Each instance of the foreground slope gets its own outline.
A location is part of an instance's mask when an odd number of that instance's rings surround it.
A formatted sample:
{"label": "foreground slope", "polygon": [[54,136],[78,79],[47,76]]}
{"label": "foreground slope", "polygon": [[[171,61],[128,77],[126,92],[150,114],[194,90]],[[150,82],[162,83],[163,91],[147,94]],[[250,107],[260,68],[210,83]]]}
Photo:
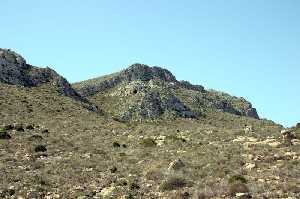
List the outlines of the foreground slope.
{"label": "foreground slope", "polygon": [[290,140],[281,139],[281,126],[267,120],[258,120],[252,117],[238,115],[223,111],[205,110],[206,117],[200,117],[196,119],[177,117],[173,120],[158,120],[138,122],[119,122],[85,108],[80,101],[62,94],[55,84],[47,83],[31,87],[1,82],[0,87],[0,152],[0,198],[137,198],[250,198],[299,198],[299,183],[300,175],[299,168],[300,156],[299,125],[287,131],[297,135]]}

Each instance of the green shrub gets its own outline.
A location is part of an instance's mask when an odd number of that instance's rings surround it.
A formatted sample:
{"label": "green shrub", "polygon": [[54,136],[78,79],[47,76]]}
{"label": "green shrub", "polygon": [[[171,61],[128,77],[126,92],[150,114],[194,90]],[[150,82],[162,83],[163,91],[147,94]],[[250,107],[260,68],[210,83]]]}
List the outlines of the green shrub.
{"label": "green shrub", "polygon": [[31,130],[35,129],[33,128],[35,127],[31,124],[28,124],[26,127],[26,129]]}
{"label": "green shrub", "polygon": [[0,193],[0,197],[3,198],[8,198],[12,197],[15,193],[15,190],[11,189],[5,189],[1,192]]}
{"label": "green shrub", "polygon": [[116,173],[117,171],[117,167],[114,166],[109,169],[111,173]]}
{"label": "green shrub", "polygon": [[238,193],[249,193],[249,189],[248,188],[245,184],[240,182],[238,182],[231,184],[229,187],[229,193],[227,193],[231,196],[235,196]]}
{"label": "green shrub", "polygon": [[43,130],[42,131],[43,134],[48,134],[49,132],[49,130],[47,129],[45,129]]}
{"label": "green shrub", "polygon": [[165,138],[167,139],[175,142],[177,141],[186,142],[186,139],[178,137],[175,135],[169,135]]}
{"label": "green shrub", "polygon": [[130,182],[128,186],[130,188],[128,189],[132,191],[135,190],[140,189],[140,187],[137,183],[133,182]]}
{"label": "green shrub", "polygon": [[153,147],[157,145],[157,144],[154,139],[150,138],[145,138],[141,140],[140,143],[142,145],[145,147]]}
{"label": "green shrub", "polygon": [[144,177],[148,180],[158,180],[162,179],[163,175],[163,174],[159,168],[150,168],[145,171],[144,172]]}
{"label": "green shrub", "polygon": [[9,124],[10,125],[5,125],[3,128],[3,130],[8,130],[6,131],[13,130],[14,129],[13,125]]}
{"label": "green shrub", "polygon": [[181,177],[177,176],[172,176],[165,180],[161,183],[159,188],[161,189],[159,190],[165,191],[169,191],[184,187],[188,184],[187,183],[185,179]]}
{"label": "green shrub", "polygon": [[233,175],[235,176],[231,176],[228,181],[230,185],[231,184],[239,182],[243,183],[247,183],[247,180],[241,175]]}
{"label": "green shrub", "polygon": [[115,148],[119,148],[121,145],[117,142],[113,142],[113,147]]}
{"label": "green shrub", "polygon": [[46,152],[47,150],[46,146],[44,145],[37,145],[36,147],[35,145],[34,151],[37,152]]}
{"label": "green shrub", "polygon": [[22,124],[15,124],[14,128],[15,130],[20,132],[24,132],[24,129]]}
{"label": "green shrub", "polygon": [[0,139],[11,139],[11,137],[7,132],[6,130],[2,129],[0,129]]}
{"label": "green shrub", "polygon": [[28,140],[31,141],[39,141],[43,140],[43,137],[39,135],[33,135],[29,137]]}

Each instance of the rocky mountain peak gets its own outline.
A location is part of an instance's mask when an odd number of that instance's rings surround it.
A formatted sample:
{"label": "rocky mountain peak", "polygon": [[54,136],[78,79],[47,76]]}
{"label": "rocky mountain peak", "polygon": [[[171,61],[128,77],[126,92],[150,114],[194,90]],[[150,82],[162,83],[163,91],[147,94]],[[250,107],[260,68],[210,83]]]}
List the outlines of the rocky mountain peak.
{"label": "rocky mountain peak", "polygon": [[9,49],[4,49],[0,48],[0,63],[1,65],[6,63],[7,64],[13,64],[19,66],[21,68],[26,68],[26,60],[20,55],[13,51]]}
{"label": "rocky mountain peak", "polygon": [[123,76],[129,81],[139,80],[144,81],[149,81],[154,79],[168,82],[175,82],[177,81],[175,77],[171,72],[167,70],[156,66],[152,67],[142,64],[137,63],[130,66],[125,70],[122,72],[122,76]]}
{"label": "rocky mountain peak", "polygon": [[152,119],[164,117],[175,116],[185,118],[196,118],[211,110],[214,112],[219,111],[230,113],[235,115],[251,117],[257,119],[259,118],[255,108],[248,102],[245,99],[236,97],[221,92],[210,90],[206,90],[202,85],[194,85],[186,81],[177,81],[174,75],[168,70],[156,66],[152,67],[142,64],[134,64],[117,73],[77,83],[72,86],[82,95],[92,100],[95,104],[105,106],[107,113],[122,118],[122,120],[135,120],[151,118]]}
{"label": "rocky mountain peak", "polygon": [[20,55],[13,51],[9,49],[4,49],[0,48],[0,82],[8,84],[21,86],[28,87],[34,87],[38,86],[42,84],[51,83],[51,85],[56,87],[58,92],[64,95],[80,101],[84,103],[86,107],[92,110],[96,110],[97,109],[84,98],[74,90],[67,80],[61,76],[52,69],[48,67],[42,68],[37,67],[27,64],[25,59]]}
{"label": "rocky mountain peak", "polygon": [[111,115],[116,115],[125,120],[140,119],[151,119],[176,117],[191,118],[196,118],[205,112],[214,111],[212,112],[220,111],[242,116],[252,117],[257,119],[259,118],[255,108],[248,102],[245,99],[232,96],[225,93],[209,90],[205,90],[203,86],[198,85],[194,85],[186,81],[177,81],[174,75],[166,69],[155,66],[151,67],[147,65],[136,63],[117,73],[85,81],[70,85],[68,81],[50,68],[40,68],[27,64],[25,59],[17,53],[7,49],[0,49],[0,82],[27,87],[35,87],[45,83],[55,87],[59,93],[72,98],[86,104],[89,109],[95,110],[97,106],[107,106],[106,112]]}

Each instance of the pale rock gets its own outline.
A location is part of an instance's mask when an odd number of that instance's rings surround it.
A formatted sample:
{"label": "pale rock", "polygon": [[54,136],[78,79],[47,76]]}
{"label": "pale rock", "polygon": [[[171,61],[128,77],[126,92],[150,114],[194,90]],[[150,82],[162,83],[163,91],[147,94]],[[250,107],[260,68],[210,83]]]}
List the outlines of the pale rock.
{"label": "pale rock", "polygon": [[258,179],[257,181],[261,183],[264,183],[266,181],[263,179]]}
{"label": "pale rock", "polygon": [[253,130],[252,126],[250,126],[246,125],[244,129],[245,134],[253,132]]}
{"label": "pale rock", "polygon": [[270,146],[276,148],[280,146],[282,144],[280,142],[276,141],[277,142],[271,142],[267,144]]}
{"label": "pale rock", "polygon": [[172,170],[178,170],[184,167],[185,165],[182,161],[181,159],[178,159],[174,161],[169,164],[169,168],[167,169]]}
{"label": "pale rock", "polygon": [[255,168],[256,167],[255,163],[247,163],[245,166],[246,169],[251,170]]}
{"label": "pale rock", "polygon": [[300,140],[298,139],[292,139],[292,141],[291,141],[293,145],[300,145]]}
{"label": "pale rock", "polygon": [[250,193],[236,193],[236,197],[239,198],[250,198],[252,197],[248,194]]}
{"label": "pale rock", "polygon": [[242,142],[246,141],[246,137],[240,136],[237,137],[237,138],[232,141],[235,142]]}
{"label": "pale rock", "polygon": [[111,186],[113,187],[107,187],[101,190],[100,195],[105,198],[106,197],[108,197],[112,195],[115,190],[115,187]]}
{"label": "pale rock", "polygon": [[251,142],[257,142],[259,140],[256,138],[252,137],[248,137],[248,141]]}

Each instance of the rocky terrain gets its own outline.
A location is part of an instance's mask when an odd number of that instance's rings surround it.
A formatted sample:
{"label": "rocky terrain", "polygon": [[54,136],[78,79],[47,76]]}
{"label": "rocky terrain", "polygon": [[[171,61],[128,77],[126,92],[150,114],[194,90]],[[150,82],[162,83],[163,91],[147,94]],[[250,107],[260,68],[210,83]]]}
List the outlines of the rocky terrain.
{"label": "rocky terrain", "polygon": [[252,117],[257,119],[259,118],[255,108],[243,98],[233,97],[227,94],[211,90],[205,90],[203,86],[193,85],[186,81],[177,81],[170,71],[157,67],[150,67],[146,65],[139,64],[135,64],[118,73],[77,83],[72,85],[81,95],[86,97],[103,109],[107,113],[124,121],[145,119],[172,118],[176,117],[191,118],[196,118],[203,117],[208,111],[221,111],[231,113],[237,115]]}
{"label": "rocky terrain", "polygon": [[24,58],[10,50],[0,49],[0,198],[16,198],[20,199],[35,198],[78,198],[121,199],[144,198],[187,199],[224,198],[283,198],[296,199],[300,197],[300,124],[287,129],[269,120],[259,119],[258,114],[251,104],[244,99],[177,80],[170,72],[161,68],[135,64],[118,73],[77,83],[72,85],[50,68],[39,68],[27,64]]}
{"label": "rocky terrain", "polygon": [[32,66],[26,63],[25,59],[16,53],[8,49],[0,49],[0,82],[8,84],[21,86],[26,87],[36,87],[46,83],[51,84],[56,87],[59,92],[64,95],[72,98],[81,102],[86,105],[86,107],[94,111],[98,109],[93,106],[88,100],[84,98],[75,91],[71,86],[66,79],[59,75],[53,70],[49,68],[41,68]]}

